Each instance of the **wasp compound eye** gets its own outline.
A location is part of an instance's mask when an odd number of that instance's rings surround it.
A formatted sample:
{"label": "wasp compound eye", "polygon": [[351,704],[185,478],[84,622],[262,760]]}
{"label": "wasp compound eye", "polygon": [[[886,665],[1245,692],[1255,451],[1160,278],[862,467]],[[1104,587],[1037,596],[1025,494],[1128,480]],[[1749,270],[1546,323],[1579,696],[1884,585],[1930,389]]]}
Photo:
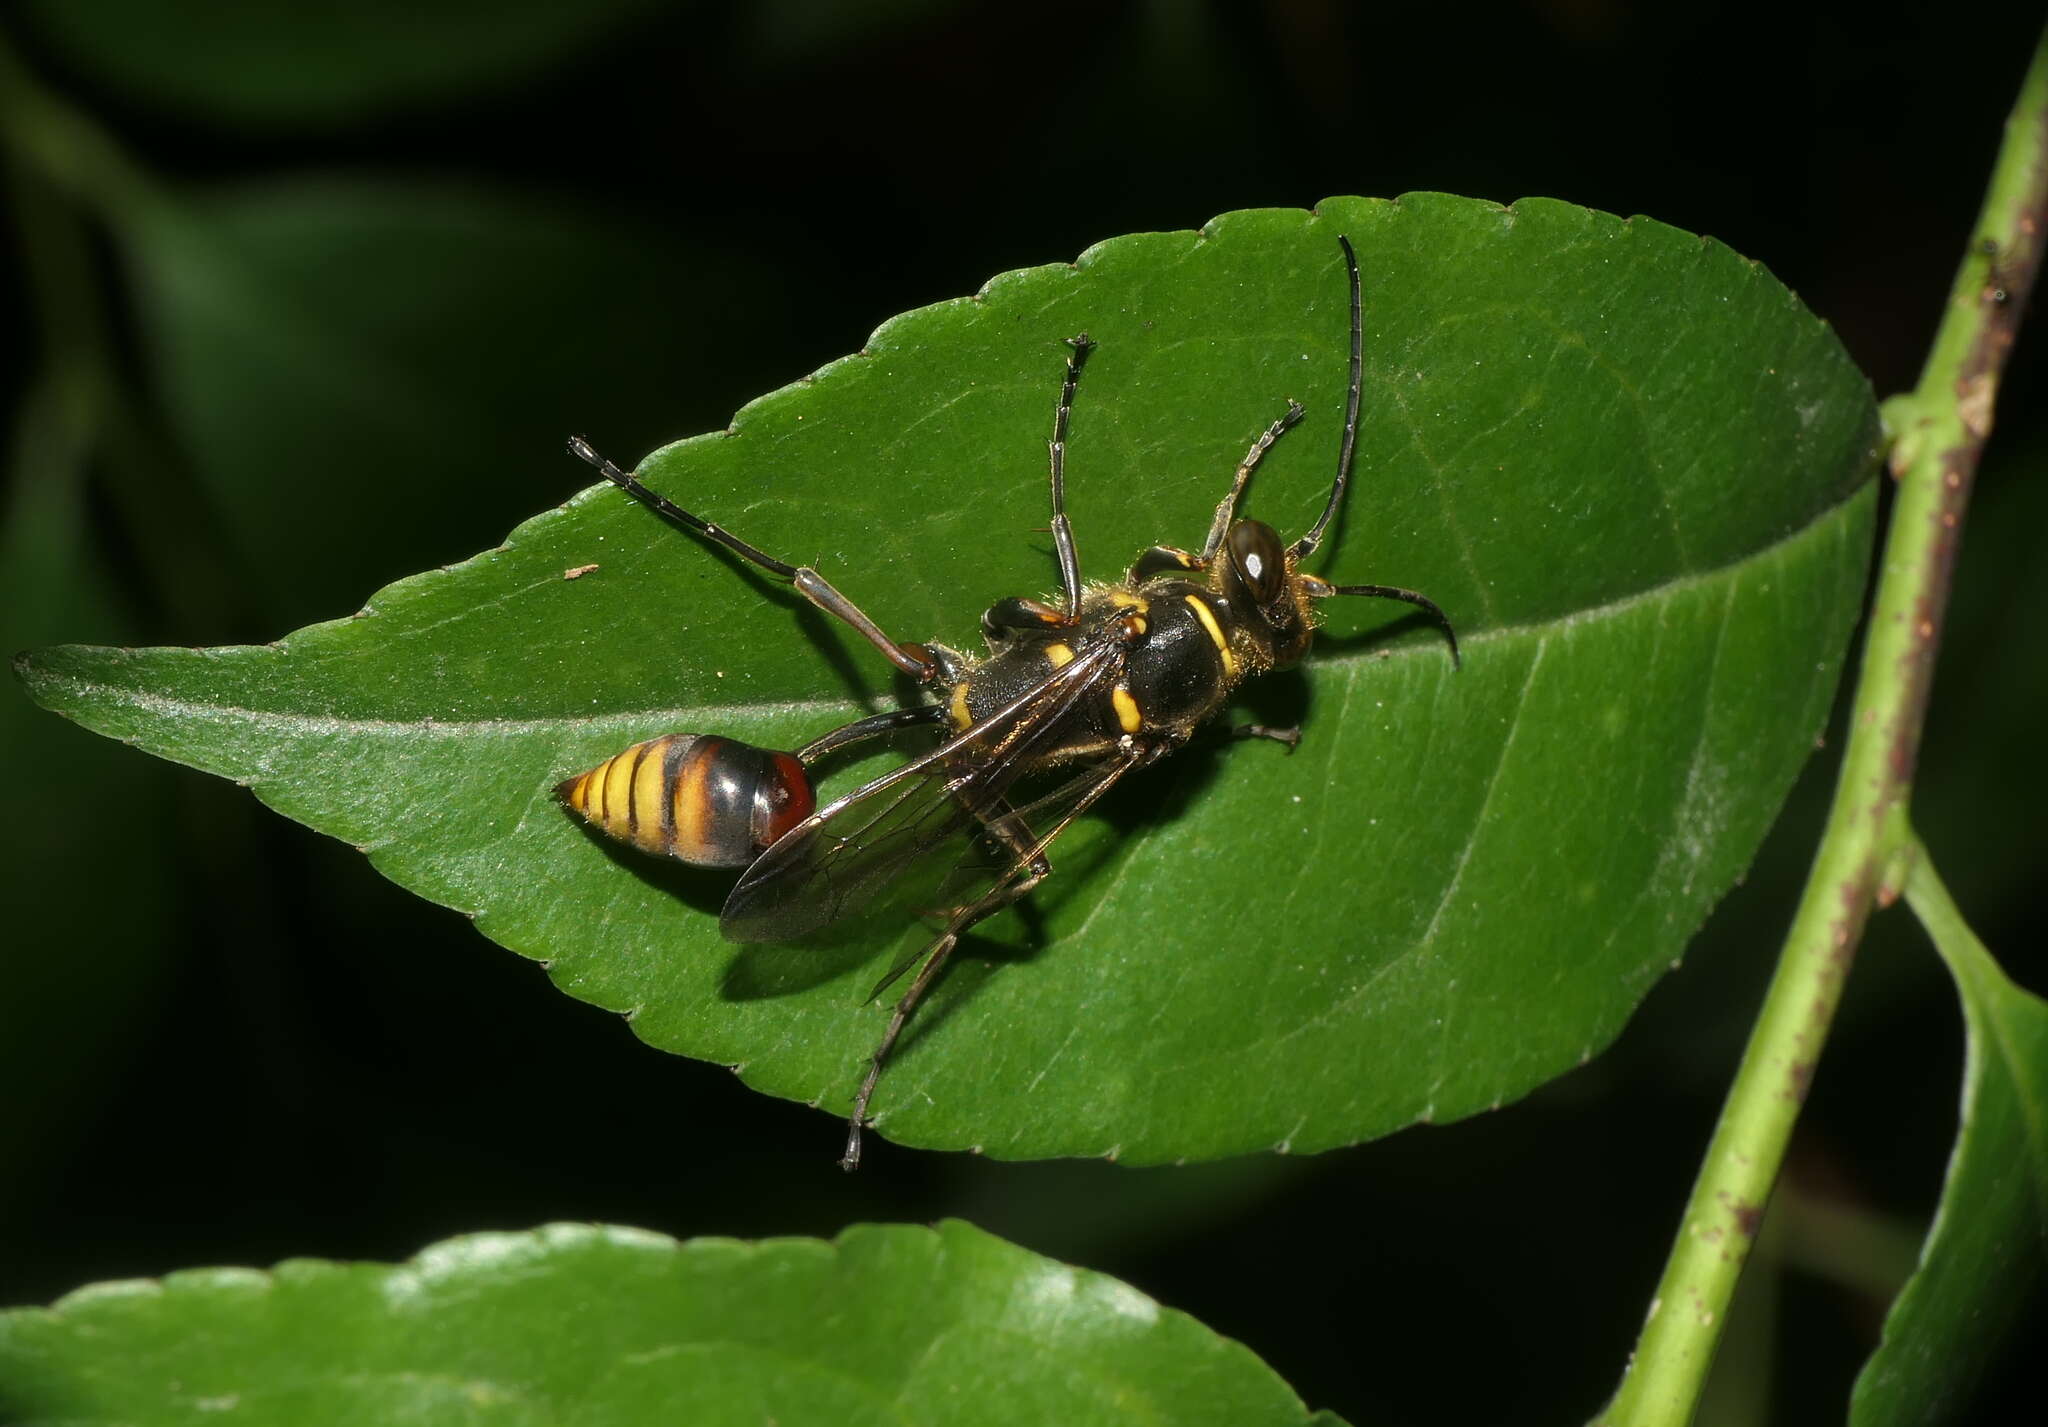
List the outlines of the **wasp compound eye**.
{"label": "wasp compound eye", "polygon": [[1286,586],[1286,569],[1283,549],[1278,535],[1270,526],[1258,521],[1246,520],[1237,522],[1230,528],[1227,539],[1227,551],[1232,567],[1252,599],[1261,606],[1270,605],[1280,598]]}
{"label": "wasp compound eye", "polygon": [[649,852],[671,856],[691,865],[714,868],[746,868],[768,846],[812,814],[816,798],[803,764],[793,754],[760,748],[717,736],[675,733],[636,744],[594,768],[559,785],[556,792],[563,803],[601,831]]}

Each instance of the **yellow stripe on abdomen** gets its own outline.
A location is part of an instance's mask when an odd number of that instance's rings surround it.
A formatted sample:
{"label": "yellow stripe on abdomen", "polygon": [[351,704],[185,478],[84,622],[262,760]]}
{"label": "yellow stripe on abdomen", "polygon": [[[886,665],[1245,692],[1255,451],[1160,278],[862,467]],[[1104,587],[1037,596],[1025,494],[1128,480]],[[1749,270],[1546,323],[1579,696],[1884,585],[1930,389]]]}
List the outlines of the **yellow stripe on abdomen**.
{"label": "yellow stripe on abdomen", "polygon": [[636,753],[636,765],[632,774],[630,801],[631,815],[631,841],[643,850],[655,853],[667,852],[668,847],[662,814],[666,792],[663,786],[666,748],[672,739],[664,737],[640,745]]}
{"label": "yellow stripe on abdomen", "polygon": [[605,766],[600,799],[604,829],[620,839],[629,839],[633,766],[642,745],[635,745],[607,762]]}

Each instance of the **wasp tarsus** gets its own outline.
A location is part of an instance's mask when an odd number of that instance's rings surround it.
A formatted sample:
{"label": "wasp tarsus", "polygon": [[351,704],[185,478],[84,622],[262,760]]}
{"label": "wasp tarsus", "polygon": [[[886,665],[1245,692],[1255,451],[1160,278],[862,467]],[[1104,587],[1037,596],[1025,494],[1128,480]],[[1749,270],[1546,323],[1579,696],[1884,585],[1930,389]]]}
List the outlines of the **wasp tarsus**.
{"label": "wasp tarsus", "polygon": [[[811,603],[849,624],[927,692],[930,701],[856,720],[789,754],[699,734],[674,734],[635,745],[558,788],[561,799],[605,834],[699,865],[745,868],[721,912],[721,933],[732,941],[795,941],[861,914],[912,915],[936,906],[943,923],[934,938],[886,975],[875,994],[914,968],[854,1095],[842,1168],[858,1166],[869,1104],[898,1039],[964,933],[1029,892],[1053,871],[1046,852],[1061,832],[1130,772],[1172,753],[1220,711],[1243,680],[1299,662],[1312,643],[1318,601],[1342,595],[1394,599],[1421,609],[1443,627],[1455,666],[1457,637],[1442,609],[1419,592],[1389,585],[1336,585],[1302,571],[1342,504],[1354,459],[1362,393],[1362,286],[1352,245],[1340,235],[1350,299],[1348,398],[1337,469],[1322,514],[1290,545],[1267,524],[1237,515],[1242,496],[1260,461],[1305,412],[1293,400],[1245,451],[1198,551],[1158,545],[1141,553],[1118,585],[1086,587],[1065,505],[1065,461],[1072,406],[1094,343],[1085,333],[1072,337],[1047,448],[1058,597],[999,599],[981,617],[988,653],[973,657],[932,642],[897,642],[812,568],[782,562],[656,493],[573,437],[569,449],[658,515],[787,581]],[[820,759],[848,746],[923,724],[943,729],[936,745],[820,809],[811,808],[811,769]],[[1297,746],[1301,730],[1245,725],[1233,733]]]}

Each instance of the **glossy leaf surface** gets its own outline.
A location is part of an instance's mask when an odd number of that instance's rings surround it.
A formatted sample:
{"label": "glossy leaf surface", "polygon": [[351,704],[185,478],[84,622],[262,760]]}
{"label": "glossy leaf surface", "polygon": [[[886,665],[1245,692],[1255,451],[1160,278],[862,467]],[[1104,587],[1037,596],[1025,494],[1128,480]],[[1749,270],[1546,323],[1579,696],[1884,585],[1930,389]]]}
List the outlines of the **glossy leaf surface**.
{"label": "glossy leaf surface", "polygon": [[[1510,207],[1420,195],[1227,215],[1199,233],[1132,235],[885,324],[864,351],[745,408],[730,431],[668,446],[641,465],[647,480],[786,559],[817,564],[894,635],[969,646],[982,605],[1051,584],[1043,447],[1068,336],[1085,329],[1099,342],[1075,409],[1067,485],[1085,573],[1108,579],[1148,542],[1196,543],[1244,445],[1295,396],[1310,414],[1263,466],[1248,509],[1292,536],[1315,517],[1334,467],[1345,397],[1346,293],[1336,234],[1349,234],[1366,269],[1366,394],[1354,493],[1316,567],[1331,579],[1421,588],[1450,611],[1467,649],[1463,673],[1399,605],[1339,600],[1307,666],[1247,688],[1262,721],[1303,721],[1300,752],[1216,740],[1137,778],[1058,844],[1031,923],[1008,914],[959,958],[911,1029],[875,1103],[889,1137],[1013,1156],[1110,1152],[1145,1161],[1336,1145],[1502,1103],[1600,1049],[1748,860],[1822,724],[1863,587],[1877,429],[1869,391],[1831,334],[1763,271],[1710,240],[1538,199]],[[731,1064],[760,1089],[843,1109],[883,1015],[863,997],[912,930],[826,948],[730,948],[715,932],[727,878],[656,864],[591,840],[548,797],[553,783],[655,732],[704,729],[787,748],[890,696],[872,651],[791,599],[602,488],[520,527],[500,549],[381,591],[362,615],[249,650],[49,650],[23,666],[36,697],[97,729],[247,783],[278,810],[362,846],[393,879],[465,912],[575,995],[625,1012],[652,1044]]]}
{"label": "glossy leaf surface", "polygon": [[956,1221],[939,1227],[855,1227],[835,1240],[677,1241],[641,1230],[575,1225],[448,1239],[401,1266],[292,1260],[269,1271],[213,1269],[86,1287],[49,1309],[0,1313],[0,1374],[9,1422],[88,1424],[454,1422],[500,1423],[901,1424],[1151,1421],[1236,1427],[1338,1421],[1310,1413],[1250,1351],[1110,1277],[1057,1264]]}

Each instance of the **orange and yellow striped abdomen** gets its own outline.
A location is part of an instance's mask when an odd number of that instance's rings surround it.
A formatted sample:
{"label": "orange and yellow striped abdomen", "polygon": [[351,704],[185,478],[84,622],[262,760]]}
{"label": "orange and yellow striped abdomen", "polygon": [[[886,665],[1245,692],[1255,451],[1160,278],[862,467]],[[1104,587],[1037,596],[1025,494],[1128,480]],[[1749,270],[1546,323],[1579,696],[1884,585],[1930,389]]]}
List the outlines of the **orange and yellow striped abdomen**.
{"label": "orange and yellow striped abdomen", "polygon": [[737,741],[709,735],[670,734],[633,745],[595,767],[558,785],[556,794],[564,804],[606,835],[654,854],[671,856],[693,865],[730,868],[748,866],[761,851],[815,810],[815,797],[803,765],[793,754],[757,748]]}

